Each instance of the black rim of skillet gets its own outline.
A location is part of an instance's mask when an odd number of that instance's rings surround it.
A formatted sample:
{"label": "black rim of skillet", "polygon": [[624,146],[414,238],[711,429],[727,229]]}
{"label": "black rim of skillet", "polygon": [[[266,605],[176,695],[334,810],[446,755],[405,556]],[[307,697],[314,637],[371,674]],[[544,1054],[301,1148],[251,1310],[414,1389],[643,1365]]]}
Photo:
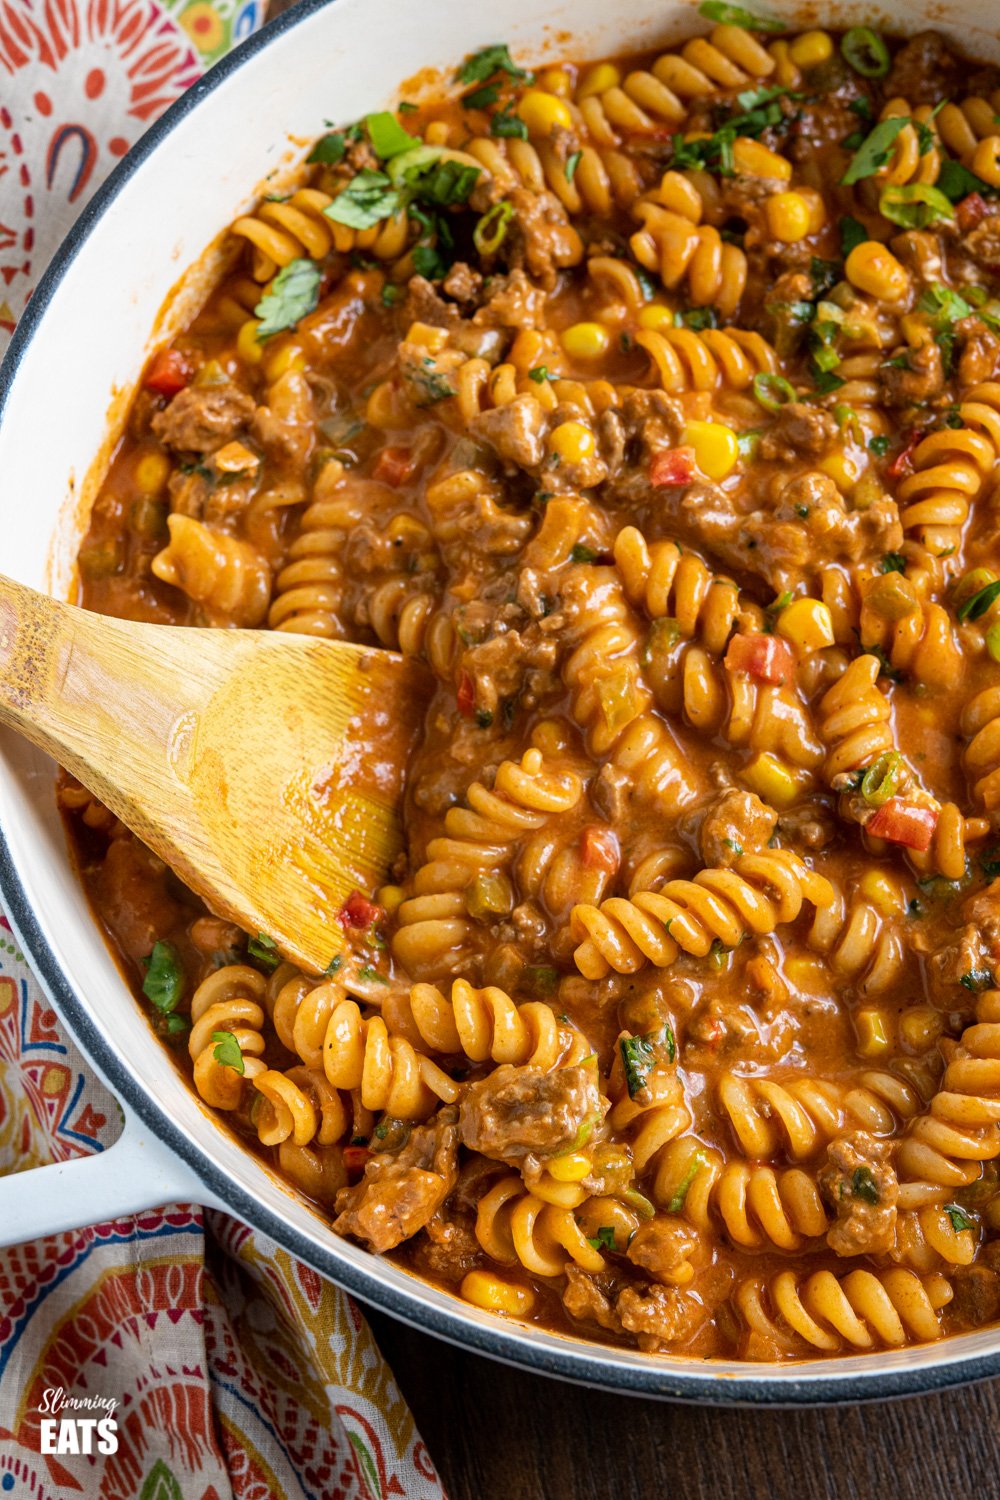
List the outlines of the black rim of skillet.
{"label": "black rim of skillet", "polygon": [[[712,1362],[705,1361],[705,1375],[679,1373],[670,1360],[651,1357],[641,1365],[621,1366],[604,1362],[600,1344],[567,1343],[565,1350],[538,1347],[520,1339],[497,1319],[492,1329],[424,1302],[415,1278],[413,1293],[382,1283],[378,1275],[313,1242],[232,1181],[210,1156],[173,1124],[113,1052],[56,959],[30,907],[4,831],[0,827],[0,886],[11,924],[43,987],[85,1052],[105,1076],[114,1091],[161,1141],[168,1145],[236,1216],[255,1226],[349,1292],[405,1322],[460,1347],[536,1373],[620,1392],[719,1406],[802,1406],[881,1399],[937,1391],[1000,1374],[1000,1351],[911,1370],[878,1370],[878,1355],[869,1355],[871,1374],[814,1373],[748,1380],[712,1374]],[[49,265],[18,324],[0,368],[0,421],[23,357],[60,282],[91,231],[127,183],[185,117],[269,43],[337,0],[299,0],[298,4],[238,45],[185,93],[141,137],[86,206]]]}

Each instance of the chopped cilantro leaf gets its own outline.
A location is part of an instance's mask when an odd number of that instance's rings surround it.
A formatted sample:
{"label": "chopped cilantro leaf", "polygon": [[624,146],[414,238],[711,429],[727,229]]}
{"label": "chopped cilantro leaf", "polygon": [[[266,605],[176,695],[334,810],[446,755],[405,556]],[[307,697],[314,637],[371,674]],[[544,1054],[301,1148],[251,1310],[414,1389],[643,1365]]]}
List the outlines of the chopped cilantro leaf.
{"label": "chopped cilantro leaf", "polygon": [[345,155],[346,147],[346,139],[344,134],[340,132],[335,132],[324,135],[317,141],[306,159],[308,164],[317,164],[332,165],[341,161]]}
{"label": "chopped cilantro leaf", "polygon": [[503,72],[513,79],[528,82],[532,81],[532,75],[515,64],[510,56],[508,48],[505,44],[496,44],[486,47],[466,59],[456,75],[458,81],[465,84],[485,81],[498,72]]}
{"label": "chopped cilantro leaf", "polygon": [[528,129],[526,123],[513,112],[513,104],[509,104],[504,110],[493,114],[490,120],[490,134],[496,138],[517,138],[527,140],[528,136]]}
{"label": "chopped cilantro leaf", "polygon": [[271,973],[277,968],[281,961],[280,955],[273,939],[264,933],[258,933],[256,937],[248,939],[247,954],[252,963],[266,973]]}
{"label": "chopped cilantro leaf", "polygon": [[614,1226],[600,1226],[595,1237],[588,1237],[588,1243],[597,1251],[606,1250],[614,1252],[616,1247]]}
{"label": "chopped cilantro leaf", "polygon": [[470,109],[484,109],[497,103],[501,86],[497,83],[489,83],[471,91],[462,97],[463,106]]}
{"label": "chopped cilantro leaf", "polygon": [[362,230],[370,228],[395,212],[400,207],[400,195],[388,176],[383,173],[366,168],[359,172],[346,187],[323,211],[328,218],[351,228]]}
{"label": "chopped cilantro leaf", "polygon": [[973,1222],[957,1204],[948,1204],[943,1208],[950,1220],[954,1230],[959,1233],[970,1230],[974,1227]]}
{"label": "chopped cilantro leaf", "polygon": [[538,384],[544,383],[549,377],[549,372],[547,366],[543,365],[539,365],[531,368],[528,372],[528,378]]}
{"label": "chopped cilantro leaf", "polygon": [[839,226],[842,256],[845,260],[854,248],[868,239],[869,235],[863,224],[851,215],[842,215],[839,221]]}
{"label": "chopped cilantro leaf", "polygon": [[853,1196],[871,1205],[879,1204],[880,1196],[877,1183],[870,1169],[864,1165],[855,1169],[852,1178],[852,1188]]}
{"label": "chopped cilantro leaf", "polygon": [[155,943],[147,965],[147,969],[142,988],[144,995],[161,1014],[167,1014],[175,1010],[183,994],[184,988],[184,974],[179,952],[170,941],[160,940]]}
{"label": "chopped cilantro leaf", "polygon": [[239,1043],[235,1035],[229,1031],[216,1031],[211,1034],[211,1041],[216,1044],[213,1053],[214,1058],[220,1065],[230,1068],[240,1075],[245,1075],[245,1063]]}
{"label": "chopped cilantro leaf", "polygon": [[874,174],[889,161],[893,147],[899,134],[911,122],[909,116],[894,116],[880,121],[860,143],[841,181],[842,185],[849,186]]}
{"label": "chopped cilantro leaf", "polygon": [[599,554],[594,550],[582,543],[576,543],[572,548],[570,554],[570,559],[575,563],[590,563],[595,562]]}
{"label": "chopped cilantro leaf", "polygon": [[984,197],[996,191],[991,185],[957,161],[949,159],[942,162],[935,185],[953,204],[972,193],[977,193]]}
{"label": "chopped cilantro leaf", "polygon": [[898,553],[891,552],[883,555],[879,569],[883,573],[895,572],[904,573],[906,564],[904,556]]}
{"label": "chopped cilantro leaf", "polygon": [[567,180],[571,182],[573,179],[582,156],[582,151],[578,150],[570,154],[565,162],[564,174]]}
{"label": "chopped cilantro leaf", "polygon": [[317,263],[311,259],[299,258],[291,260],[274,278],[270,290],[255,307],[255,315],[262,320],[256,330],[256,339],[261,342],[281,331],[297,326],[298,322],[314,310],[318,303],[322,273]]}

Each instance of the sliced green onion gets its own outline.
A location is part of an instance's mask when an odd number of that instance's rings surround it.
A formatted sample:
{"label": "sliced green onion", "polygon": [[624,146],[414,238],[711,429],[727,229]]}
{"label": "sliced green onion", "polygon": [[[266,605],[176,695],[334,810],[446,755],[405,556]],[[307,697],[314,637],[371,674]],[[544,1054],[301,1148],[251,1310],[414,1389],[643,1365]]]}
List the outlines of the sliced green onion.
{"label": "sliced green onion", "polygon": [[956,613],[960,621],[972,622],[982,617],[991,607],[1000,595],[1000,579],[995,579],[964,600],[958,607]]}
{"label": "sliced green onion", "polygon": [[833,409],[833,416],[839,427],[847,433],[860,446],[864,441],[864,431],[858,414],[854,408],[846,403],[837,403]]}
{"label": "sliced green onion", "polygon": [[929,184],[916,182],[903,185],[889,185],[882,189],[879,199],[879,212],[892,222],[906,228],[924,228],[942,221],[954,220],[955,208],[947,197],[937,188]]}
{"label": "sliced green onion", "polygon": [[899,751],[889,751],[881,753],[866,771],[861,783],[861,793],[868,806],[880,807],[892,797],[898,787],[904,767],[903,759]]}
{"label": "sliced green onion", "polygon": [[602,715],[608,730],[613,733],[629,724],[634,719],[637,709],[634,677],[628,670],[619,670],[598,681],[596,689]]}
{"label": "sliced green onion", "polygon": [[514,893],[510,882],[504,874],[492,872],[480,872],[465,889],[464,898],[466,909],[474,921],[487,921],[494,917],[509,914],[514,904]]}
{"label": "sliced green onion", "polygon": [[623,1201],[636,1210],[643,1219],[653,1219],[656,1211],[653,1204],[638,1189],[629,1188],[622,1195]]}
{"label": "sliced green onion", "polygon": [[886,76],[890,69],[890,55],[885,41],[878,33],[867,27],[856,27],[847,31],[841,42],[842,55],[852,69],[865,78],[878,78]]}
{"label": "sliced green onion", "polygon": [[472,234],[475,246],[480,255],[491,255],[496,253],[506,236],[509,224],[514,212],[512,204],[504,199],[490,208],[478,221]]}
{"label": "sliced green onion", "polygon": [[704,0],[699,6],[699,15],[718,24],[737,26],[745,29],[776,33],[787,30],[784,22],[774,18],[759,16],[741,6],[723,2],[723,0]]}
{"label": "sliced green onion", "polygon": [[795,389],[785,377],[769,372],[756,374],[752,382],[754,395],[760,405],[766,410],[773,413],[778,411],[782,406],[795,399]]}

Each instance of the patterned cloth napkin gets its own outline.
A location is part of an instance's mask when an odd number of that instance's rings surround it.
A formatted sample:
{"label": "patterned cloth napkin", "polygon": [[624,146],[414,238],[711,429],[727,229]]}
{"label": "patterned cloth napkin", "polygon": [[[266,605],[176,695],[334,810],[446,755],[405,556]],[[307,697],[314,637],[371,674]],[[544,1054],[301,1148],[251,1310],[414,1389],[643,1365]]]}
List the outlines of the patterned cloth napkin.
{"label": "patterned cloth napkin", "polygon": [[[360,1314],[348,1297],[254,1230],[196,1206],[174,1205],[0,1252],[0,1500],[231,1500],[443,1500],[443,1490],[409,1411]],[[0,354],[52,251],[101,180],[149,123],[215,59],[261,23],[260,0],[0,0]],[[62,1030],[0,912],[0,1174],[103,1150],[114,1142],[120,1128],[117,1108]],[[62,1415],[112,1416],[116,1453],[47,1453],[52,1420],[65,1398],[93,1400],[93,1408],[62,1407]]]}

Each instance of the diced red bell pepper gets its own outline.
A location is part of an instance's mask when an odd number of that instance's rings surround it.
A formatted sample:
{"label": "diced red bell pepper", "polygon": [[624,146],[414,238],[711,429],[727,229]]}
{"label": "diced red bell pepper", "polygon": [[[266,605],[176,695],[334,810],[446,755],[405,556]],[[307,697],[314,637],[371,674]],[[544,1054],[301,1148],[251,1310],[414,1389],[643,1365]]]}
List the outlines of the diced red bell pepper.
{"label": "diced red bell pepper", "polygon": [[348,896],[341,909],[339,919],[343,927],[361,930],[366,930],[385,916],[383,908],[366,897],[357,889]]}
{"label": "diced red bell pepper", "polygon": [[650,461],[649,479],[652,487],[675,487],[690,484],[696,476],[697,468],[695,449],[690,445],[662,450],[655,453]]}
{"label": "diced red bell pepper", "polygon": [[939,815],[938,809],[908,802],[903,798],[893,797],[883,804],[865,826],[868,834],[925,853],[930,846]]}
{"label": "diced red bell pepper", "polygon": [[398,487],[406,482],[412,475],[415,467],[412,449],[405,447],[387,447],[381,451],[373,469],[373,478],[394,487]]}
{"label": "diced red bell pepper", "polygon": [[963,233],[967,233],[981,222],[990,212],[989,206],[980,193],[972,192],[962,199],[958,204],[956,210],[956,219],[958,227]]}
{"label": "diced red bell pepper", "polygon": [[460,713],[463,717],[472,717],[475,705],[475,692],[473,680],[469,674],[463,671],[457,691],[457,706]]}
{"label": "diced red bell pepper", "polygon": [[193,373],[186,359],[179,351],[172,349],[161,349],[155,356],[148,369],[143,382],[145,388],[171,399],[189,384]]}
{"label": "diced red bell pepper", "polygon": [[620,851],[617,837],[611,829],[594,825],[588,825],[581,832],[581,857],[585,868],[603,870],[610,875],[616,874],[620,866]]}
{"label": "diced red bell pepper", "polygon": [[777,636],[760,633],[735,636],[730,641],[725,660],[726,667],[731,671],[744,673],[770,684],[784,684],[793,678],[795,667],[794,656],[788,644]]}
{"label": "diced red bell pepper", "polygon": [[912,459],[914,452],[924,437],[923,431],[919,429],[911,429],[904,437],[904,446],[888,466],[886,472],[889,477],[896,479],[900,478],[909,473],[912,467]]}
{"label": "diced red bell pepper", "polygon": [[343,1161],[345,1168],[349,1174],[356,1177],[363,1172],[371,1153],[370,1148],[360,1145],[348,1145],[343,1148]]}

